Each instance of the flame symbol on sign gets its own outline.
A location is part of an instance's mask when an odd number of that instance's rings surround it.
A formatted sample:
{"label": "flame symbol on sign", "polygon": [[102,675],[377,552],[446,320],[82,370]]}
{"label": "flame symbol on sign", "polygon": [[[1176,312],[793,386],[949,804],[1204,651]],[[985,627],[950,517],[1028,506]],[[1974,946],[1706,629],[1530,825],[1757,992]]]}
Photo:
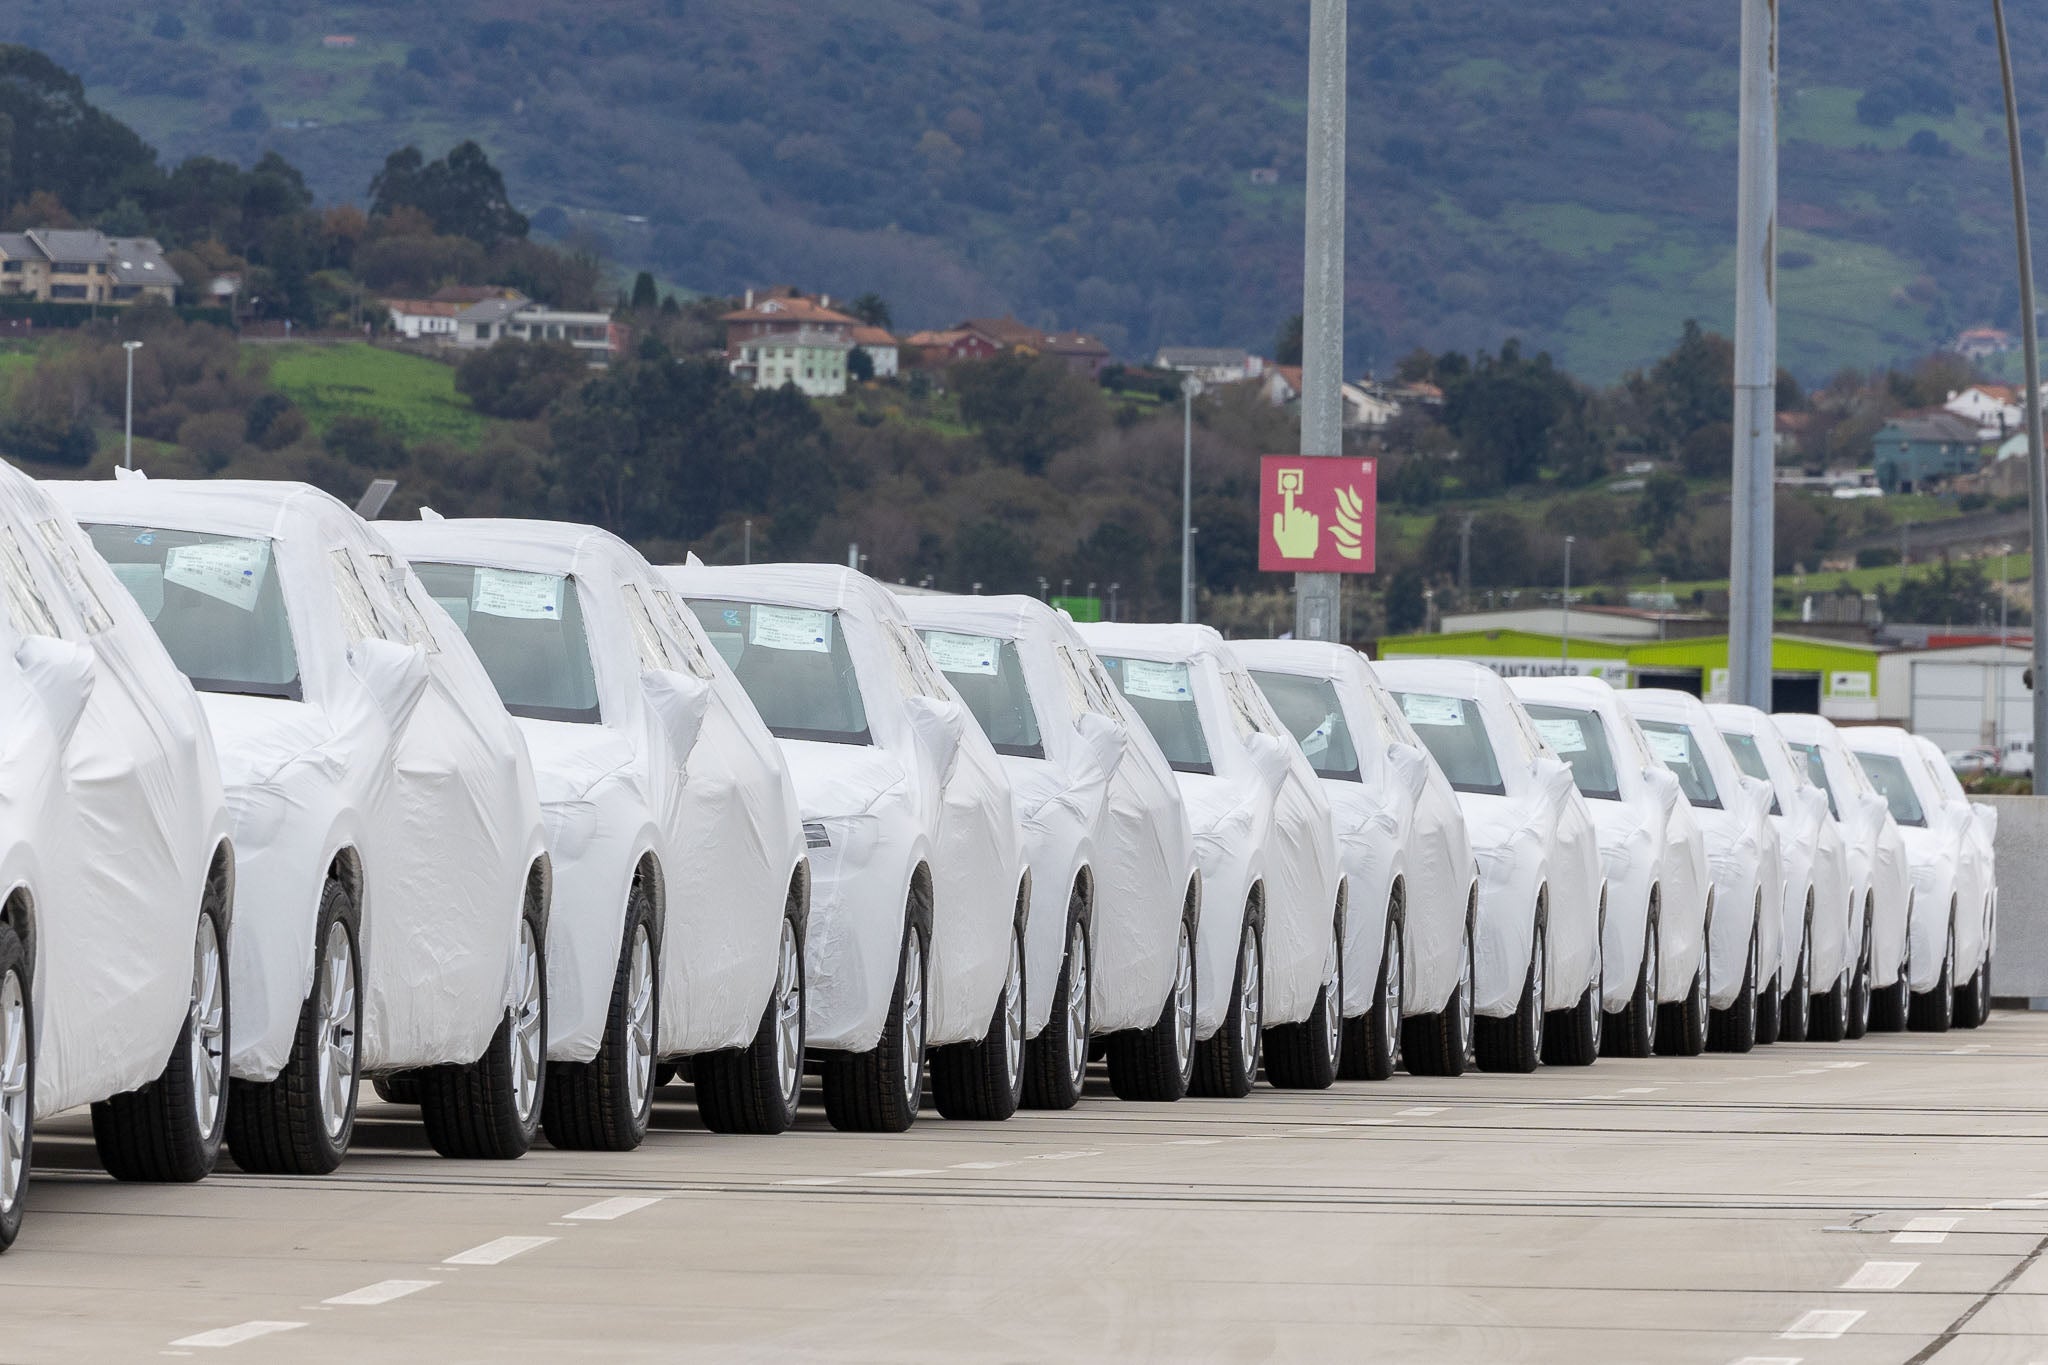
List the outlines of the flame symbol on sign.
{"label": "flame symbol on sign", "polygon": [[1337,504],[1335,524],[1330,530],[1341,556],[1356,560],[1362,559],[1363,515],[1363,500],[1354,487],[1339,488],[1336,493]]}

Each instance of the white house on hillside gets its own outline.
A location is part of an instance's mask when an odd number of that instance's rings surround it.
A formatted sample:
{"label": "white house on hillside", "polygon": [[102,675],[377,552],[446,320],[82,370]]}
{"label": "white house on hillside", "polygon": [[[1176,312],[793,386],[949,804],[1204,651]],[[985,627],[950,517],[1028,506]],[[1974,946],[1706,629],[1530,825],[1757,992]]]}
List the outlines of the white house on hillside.
{"label": "white house on hillside", "polygon": [[1260,377],[1266,368],[1264,359],[1233,348],[1165,347],[1158,352],[1155,363],[1158,369],[1192,375],[1207,385],[1229,384]]}
{"label": "white house on hillside", "polygon": [[806,328],[799,331],[761,335],[740,345],[728,364],[732,375],[763,390],[792,385],[808,397],[835,397],[846,393],[848,358],[855,344],[849,334]]}
{"label": "white house on hillside", "polygon": [[1974,385],[1959,392],[1951,392],[1943,406],[1943,410],[1976,423],[1984,439],[1992,439],[2020,429],[2025,425],[2024,405],[2016,389],[2011,386],[1996,384]]}

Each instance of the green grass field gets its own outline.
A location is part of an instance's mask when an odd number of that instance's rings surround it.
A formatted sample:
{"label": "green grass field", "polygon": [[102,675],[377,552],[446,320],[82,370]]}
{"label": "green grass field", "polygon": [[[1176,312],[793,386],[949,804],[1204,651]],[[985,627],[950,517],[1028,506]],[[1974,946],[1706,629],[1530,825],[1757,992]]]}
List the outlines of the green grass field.
{"label": "green grass field", "polygon": [[435,438],[474,448],[483,433],[483,419],[455,389],[455,369],[433,360],[355,342],[336,345],[288,345],[265,350],[271,365],[271,383],[303,410],[314,429],[323,433],[336,417],[346,415],[372,416],[409,441]]}

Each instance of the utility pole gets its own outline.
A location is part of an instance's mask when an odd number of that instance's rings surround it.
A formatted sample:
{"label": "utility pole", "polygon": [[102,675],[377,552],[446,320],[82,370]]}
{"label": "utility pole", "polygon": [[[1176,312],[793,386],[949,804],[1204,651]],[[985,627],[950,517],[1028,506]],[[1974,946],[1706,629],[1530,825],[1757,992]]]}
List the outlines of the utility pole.
{"label": "utility pole", "polygon": [[743,564],[751,566],[751,545],[753,522],[751,518],[746,518],[744,522],[743,541]]}
{"label": "utility pole", "polygon": [[126,357],[126,394],[124,410],[124,468],[133,469],[132,446],[132,427],[134,372],[134,354],[144,343],[139,340],[126,340],[122,344]]}
{"label": "utility pole", "polygon": [[1192,401],[1202,388],[1200,380],[1190,373],[1182,382],[1184,401],[1183,495],[1181,524],[1182,544],[1180,619],[1181,623],[1194,623],[1194,603],[1192,535]]}
{"label": "utility pole", "polygon": [[1741,46],[1734,434],[1734,468],[1729,657],[1733,701],[1771,710],[1774,518],[1774,437],[1777,323],[1776,302],[1778,0],[1741,0]]}
{"label": "utility pole", "polygon": [[1576,536],[1567,535],[1565,539],[1561,643],[1561,661],[1569,665],[1571,585],[1571,558]]}
{"label": "utility pole", "polygon": [[1460,534],[1459,579],[1461,610],[1470,610],[1470,549],[1474,518],[1469,512],[1463,517]]}
{"label": "utility pole", "polygon": [[2048,451],[2044,453],[2037,310],[2023,170],[2023,159],[2009,41],[2002,0],[1992,0],[2004,95],[2016,232],[2026,378],[2031,559],[2030,584],[2034,624],[2032,630],[2032,743],[2038,747],[2048,736],[2048,630],[2044,630],[2042,613],[2048,606]]}
{"label": "utility pole", "polygon": [[[1341,456],[1347,82],[1347,0],[1310,0],[1310,40],[1303,330],[1303,389],[1300,407],[1300,455]],[[1298,639],[1333,640],[1337,637],[1342,576],[1328,573],[1297,573],[1295,634]]]}

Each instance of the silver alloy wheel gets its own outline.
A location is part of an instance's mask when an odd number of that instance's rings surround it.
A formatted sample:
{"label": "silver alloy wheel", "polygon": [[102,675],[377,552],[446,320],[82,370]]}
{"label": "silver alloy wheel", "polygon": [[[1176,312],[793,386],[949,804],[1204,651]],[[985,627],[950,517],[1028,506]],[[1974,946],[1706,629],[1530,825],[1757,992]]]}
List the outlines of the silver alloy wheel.
{"label": "silver alloy wheel", "polygon": [[1402,936],[1396,925],[1388,935],[1384,956],[1382,973],[1384,982],[1381,1026],[1384,1035],[1389,1041],[1389,1050],[1398,1059],[1400,1033],[1403,1016],[1404,970]]}
{"label": "silver alloy wheel", "polygon": [[1066,1066],[1075,1090],[1079,1090],[1084,1082],[1090,1041],[1090,994],[1092,987],[1086,929],[1077,919],[1071,925],[1067,947],[1068,987],[1063,1005],[1065,1013]]}
{"label": "silver alloy wheel", "polygon": [[645,923],[636,923],[628,966],[628,1015],[626,1064],[628,1092],[632,1113],[637,1116],[649,1106],[653,1088],[655,1029],[655,974],[650,931]]}
{"label": "silver alloy wheel", "polygon": [[800,1098],[802,1068],[803,1002],[801,962],[795,923],[784,918],[774,998],[776,1014],[775,1044],[778,1080],[785,1105],[794,1111]]}
{"label": "silver alloy wheel", "polygon": [[338,1142],[346,1129],[358,1078],[357,985],[356,960],[347,926],[338,921],[330,924],[318,971],[318,1014],[320,1030],[317,1060],[317,1085],[324,1129],[330,1142]]}
{"label": "silver alloy wheel", "polygon": [[1331,970],[1320,988],[1326,1005],[1323,1014],[1323,1044],[1326,1057],[1334,1069],[1340,1059],[1344,1019],[1341,995],[1341,963],[1342,943],[1340,935],[1334,947]]}
{"label": "silver alloy wheel", "polygon": [[522,916],[520,923],[520,993],[511,1015],[510,1063],[515,1113],[522,1127],[531,1122],[539,1103],[542,1060],[542,990],[539,949],[532,922]]}
{"label": "silver alloy wheel", "polygon": [[1262,1020],[1262,959],[1257,931],[1248,924],[1242,937],[1238,969],[1239,981],[1240,1052],[1248,1080],[1255,1079],[1259,1063]]}
{"label": "silver alloy wheel", "polygon": [[901,1073],[899,1078],[905,1103],[914,1110],[922,1098],[925,1032],[924,1003],[925,982],[923,958],[915,931],[906,937],[905,958],[902,967],[904,986],[901,1020]]}
{"label": "silver alloy wheel", "polygon": [[1194,997],[1194,956],[1192,938],[1187,923],[1183,920],[1179,934],[1175,977],[1172,989],[1172,1007],[1174,1011],[1174,1027],[1173,1036],[1177,1069],[1184,1076],[1191,1065],[1195,1046],[1196,1004]]}
{"label": "silver alloy wheel", "polygon": [[1026,1026],[1023,981],[1023,950],[1021,930],[1013,930],[1012,942],[1001,1002],[1003,1018],[1005,1065],[1005,1081],[1011,1094],[1018,1094],[1022,1084]]}
{"label": "silver alloy wheel", "polygon": [[1747,980],[1751,983],[1747,1007],[1753,1033],[1755,1017],[1759,1009],[1758,1003],[1763,986],[1759,978],[1761,964],[1759,940],[1760,936],[1754,925],[1749,944],[1746,971]]}
{"label": "silver alloy wheel", "polygon": [[193,1119],[202,1141],[209,1139],[218,1131],[225,1090],[225,993],[224,966],[217,922],[211,914],[201,914],[196,945],[190,1017],[191,1044],[189,1052],[194,1108]]}
{"label": "silver alloy wheel", "polygon": [[1476,1038],[1475,944],[1469,926],[1465,938],[1458,985],[1456,1006],[1465,1060],[1469,1065],[1475,1058]]}
{"label": "silver alloy wheel", "polygon": [[1534,1046],[1536,1053],[1540,1057],[1544,1017],[1547,1005],[1546,982],[1546,935],[1544,925],[1539,921],[1535,929],[1531,962]]}
{"label": "silver alloy wheel", "polygon": [[[1584,993],[1590,1007],[1590,1039],[1592,1055],[1597,1056],[1600,1051],[1605,1025],[1604,992],[1605,967],[1604,948],[1604,911],[1596,933],[1595,955],[1596,961],[1592,980]],[[1654,990],[1650,1010],[1651,1026],[1654,1034],[1656,1014]]]}
{"label": "silver alloy wheel", "polygon": [[0,983],[0,1216],[11,1212],[20,1193],[28,1153],[30,1116],[29,1071],[30,1067],[28,1006],[21,973],[13,970]]}

